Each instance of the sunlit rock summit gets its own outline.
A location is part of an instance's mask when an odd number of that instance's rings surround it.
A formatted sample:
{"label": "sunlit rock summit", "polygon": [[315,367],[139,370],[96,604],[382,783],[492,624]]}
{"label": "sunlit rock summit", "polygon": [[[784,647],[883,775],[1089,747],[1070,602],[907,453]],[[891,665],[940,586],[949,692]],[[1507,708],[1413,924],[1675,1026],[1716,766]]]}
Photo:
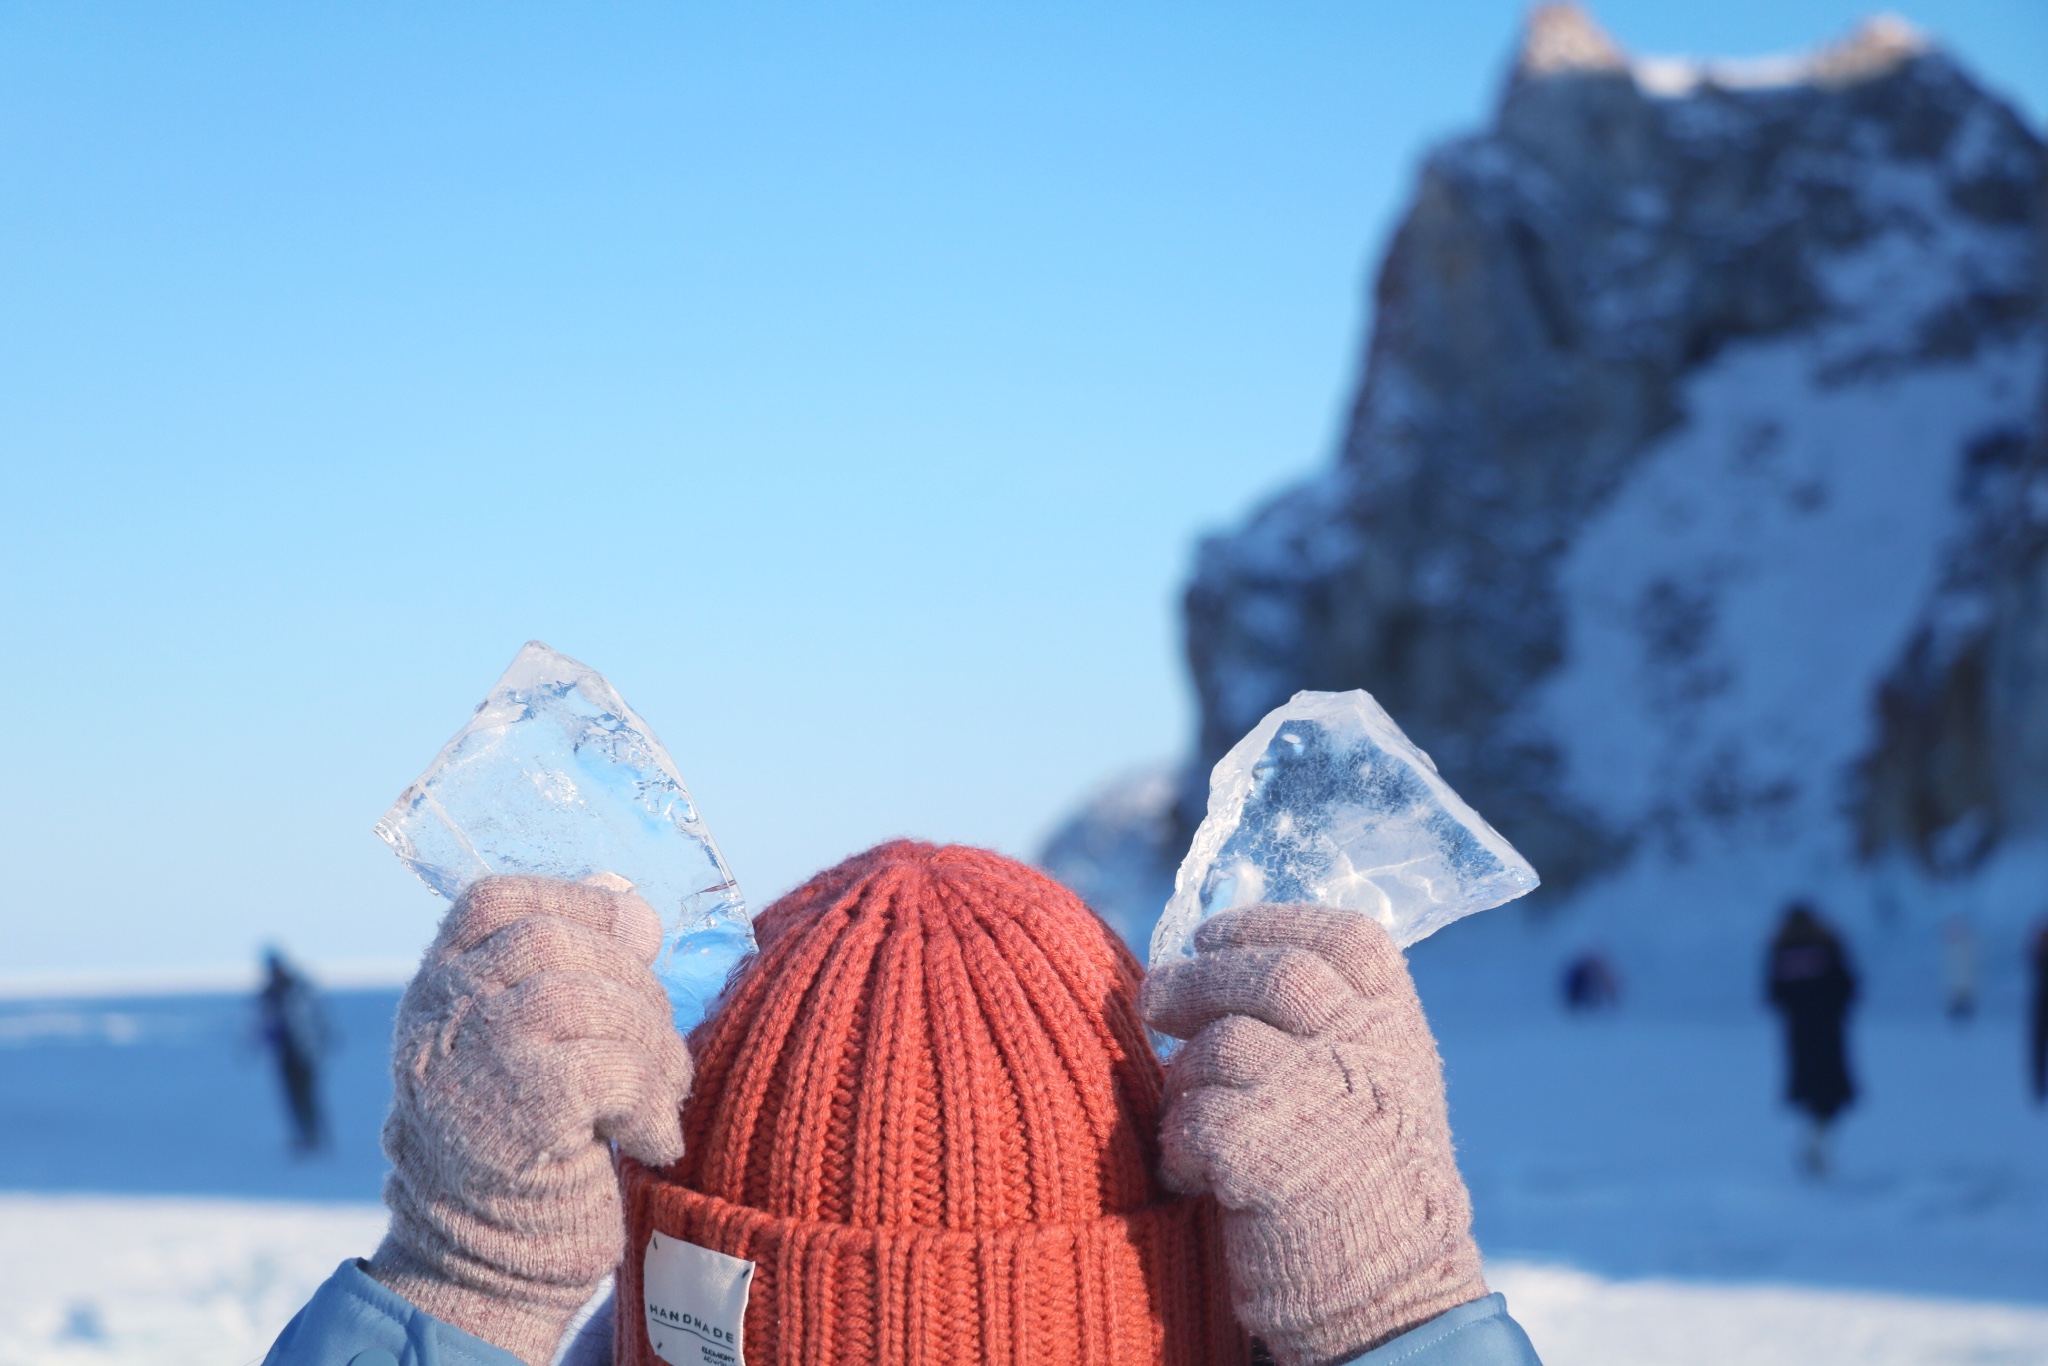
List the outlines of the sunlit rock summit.
{"label": "sunlit rock summit", "polygon": [[1163,903],[1219,755],[1296,689],[1369,688],[1451,782],[1541,870],[1552,933],[1629,939],[1658,916],[1661,951],[1688,953],[1739,914],[1747,938],[1788,894],[1816,892],[1844,916],[1896,917],[1937,901],[2012,919],[1998,888],[2048,876],[2030,850],[2048,827],[2048,461],[2042,445],[2045,148],[2023,120],[1933,43],[1897,20],[1873,19],[1845,41],[1801,57],[1707,61],[1630,57],[1574,6],[1535,12],[1489,129],[1434,150],[1378,274],[1372,334],[1336,465],[1200,544],[1185,598],[1185,642],[1201,718],[1192,756],[1174,775],[1105,792],[1053,837],[1045,862],[1136,937]]}

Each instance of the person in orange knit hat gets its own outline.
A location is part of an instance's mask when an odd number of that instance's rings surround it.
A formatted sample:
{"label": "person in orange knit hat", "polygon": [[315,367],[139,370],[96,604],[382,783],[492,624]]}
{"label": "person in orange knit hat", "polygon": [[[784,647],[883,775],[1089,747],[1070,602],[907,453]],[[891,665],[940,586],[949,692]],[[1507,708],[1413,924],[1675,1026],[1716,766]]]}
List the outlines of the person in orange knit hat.
{"label": "person in orange knit hat", "polygon": [[[610,1361],[638,1366],[941,1365],[1209,1366],[1269,1359],[1281,1366],[1530,1366],[1535,1352],[1483,1280],[1450,1138],[1439,1060],[1400,952],[1370,919],[1311,907],[1253,906],[1203,925],[1194,959],[1147,977],[1095,913],[1045,875],[989,851],[903,842],[882,845],[817,876],[757,917],[759,947],[683,1050],[649,967],[660,936],[653,912],[629,890],[518,877],[482,880],[453,907],[400,1007],[387,1144],[391,1230],[370,1260],[345,1263],[277,1340],[273,1366],[507,1365]],[[616,1268],[615,1300],[572,1334],[578,1312]],[[1187,1042],[1163,1071],[1146,1037],[1146,1024]]]}

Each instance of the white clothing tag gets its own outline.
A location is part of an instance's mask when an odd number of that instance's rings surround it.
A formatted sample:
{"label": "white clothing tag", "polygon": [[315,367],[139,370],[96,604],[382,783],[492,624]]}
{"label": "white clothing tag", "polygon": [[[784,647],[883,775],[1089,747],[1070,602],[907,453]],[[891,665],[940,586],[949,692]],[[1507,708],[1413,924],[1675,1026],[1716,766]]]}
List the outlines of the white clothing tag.
{"label": "white clothing tag", "polygon": [[643,1294],[647,1332],[657,1356],[674,1366],[744,1366],[742,1330],[755,1264],[654,1231],[645,1252],[643,1267]]}

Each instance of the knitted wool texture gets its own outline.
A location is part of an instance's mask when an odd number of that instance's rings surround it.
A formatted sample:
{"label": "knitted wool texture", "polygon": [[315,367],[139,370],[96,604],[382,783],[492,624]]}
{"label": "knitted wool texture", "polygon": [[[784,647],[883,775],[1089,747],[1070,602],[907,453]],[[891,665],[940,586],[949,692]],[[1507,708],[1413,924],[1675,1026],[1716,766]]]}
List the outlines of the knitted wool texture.
{"label": "knitted wool texture", "polygon": [[1487,1293],[1471,1228],[1471,1206],[1454,1157],[1440,1058],[1402,955],[1379,925],[1364,915],[1314,906],[1260,905],[1216,915],[1197,929],[1195,959],[1159,968],[1145,985],[1143,999],[1152,1026],[1189,1042],[1172,1060],[1163,1142],[1164,1178],[1180,1191],[1213,1193],[1219,1201],[1238,1320],[1269,1347],[1277,1366],[1313,1366],[1346,1359]]}
{"label": "knitted wool texture", "polygon": [[621,1257],[622,1222],[609,1141],[658,1163],[680,1152],[677,1110],[690,1085],[691,1067],[664,994],[649,967],[661,942],[660,922],[648,904],[631,892],[533,877],[488,877],[477,882],[452,906],[399,1006],[394,1036],[393,1097],[383,1142],[393,1167],[385,1183],[390,1229],[368,1266],[370,1274],[423,1310],[540,1366],[549,1361],[566,1325]]}
{"label": "knitted wool texture", "polygon": [[757,1263],[743,1329],[748,1366],[969,1365],[1205,1366],[1244,1360],[1245,1344],[1231,1317],[1212,1202],[1168,1194],[1154,1180],[1163,1080],[1135,1008],[1142,970],[1104,924],[1070,893],[1037,872],[987,851],[899,842],[868,851],[815,878],[757,918],[760,952],[691,1041],[699,1080],[684,1113],[685,1157],[663,1171],[621,1162],[630,1240],[620,1279],[619,1361],[654,1366],[640,1286],[644,1252],[653,1230]]}

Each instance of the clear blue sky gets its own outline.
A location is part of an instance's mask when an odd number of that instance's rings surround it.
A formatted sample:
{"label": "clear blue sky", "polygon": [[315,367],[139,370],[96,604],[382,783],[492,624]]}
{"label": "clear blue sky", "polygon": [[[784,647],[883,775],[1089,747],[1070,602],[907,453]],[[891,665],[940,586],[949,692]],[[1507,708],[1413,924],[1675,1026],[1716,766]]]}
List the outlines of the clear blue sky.
{"label": "clear blue sky", "polygon": [[[227,964],[273,934],[315,960],[411,954],[440,908],[369,834],[370,824],[463,720],[523,640],[537,636],[603,670],[667,739],[738,875],[757,902],[864,844],[899,832],[1028,852],[1077,795],[1123,767],[1179,752],[1190,723],[1174,603],[1194,537],[1325,458],[1356,366],[1367,276],[1425,145],[1486,117],[1520,17],[1511,0],[1284,5],[0,5],[0,744],[0,971]],[[1809,45],[1844,31],[1864,8],[1834,0],[1626,1],[1596,12],[1633,49],[1741,54]],[[2035,0],[1960,0],[1907,11],[2039,121],[2048,104],[2048,7]]]}

